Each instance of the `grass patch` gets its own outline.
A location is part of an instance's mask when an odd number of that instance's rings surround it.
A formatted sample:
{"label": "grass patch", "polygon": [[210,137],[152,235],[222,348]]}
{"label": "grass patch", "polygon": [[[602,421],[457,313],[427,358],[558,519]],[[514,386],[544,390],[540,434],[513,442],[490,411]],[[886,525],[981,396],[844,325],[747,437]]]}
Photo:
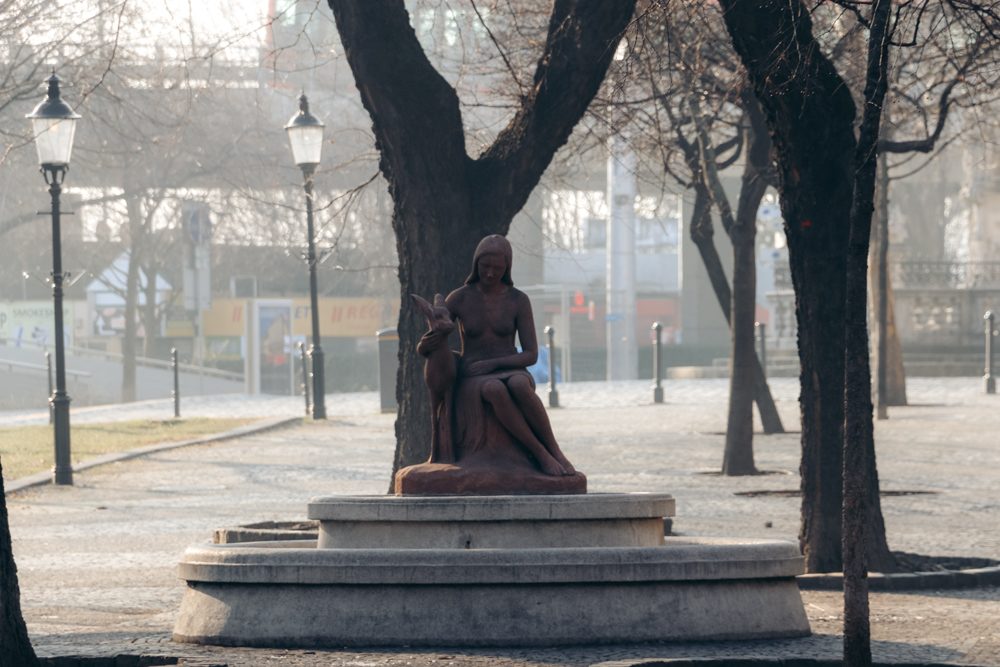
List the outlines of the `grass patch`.
{"label": "grass patch", "polygon": [[[71,425],[71,455],[74,464],[93,456],[132,449],[161,442],[180,441],[230,430],[259,420],[254,418],[190,418],[192,419],[147,420]],[[54,438],[52,425],[0,427],[0,460],[5,481],[15,479],[53,468],[54,463]]]}

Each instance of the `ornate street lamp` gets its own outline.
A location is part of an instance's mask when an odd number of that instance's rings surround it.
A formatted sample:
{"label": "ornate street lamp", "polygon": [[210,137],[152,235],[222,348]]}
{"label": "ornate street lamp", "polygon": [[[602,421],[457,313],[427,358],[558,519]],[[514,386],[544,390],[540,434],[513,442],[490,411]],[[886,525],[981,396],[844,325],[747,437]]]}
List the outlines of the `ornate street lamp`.
{"label": "ornate street lamp", "polygon": [[313,175],[320,162],[323,142],[324,124],[309,112],[307,96],[303,93],[299,99],[299,112],[291,119],[286,127],[291,145],[294,161],[302,170],[306,195],[308,246],[307,257],[310,285],[312,332],[312,344],[309,352],[312,362],[313,392],[313,402],[312,413],[314,419],[326,419],[324,371],[324,357],[321,345],[319,320],[317,279],[316,272],[317,258],[315,247],[313,216]]}
{"label": "ornate street lamp", "polygon": [[56,388],[50,399],[54,420],[55,464],[53,468],[53,480],[55,484],[72,484],[69,405],[71,400],[66,390],[63,309],[63,282],[65,277],[62,268],[60,219],[60,200],[61,186],[69,166],[75,131],[76,122],[80,117],[60,98],[59,87],[60,80],[54,73],[47,81],[48,87],[47,97],[26,117],[31,120],[41,171],[49,187],[51,203],[53,257],[53,270],[52,275],[55,322]]}

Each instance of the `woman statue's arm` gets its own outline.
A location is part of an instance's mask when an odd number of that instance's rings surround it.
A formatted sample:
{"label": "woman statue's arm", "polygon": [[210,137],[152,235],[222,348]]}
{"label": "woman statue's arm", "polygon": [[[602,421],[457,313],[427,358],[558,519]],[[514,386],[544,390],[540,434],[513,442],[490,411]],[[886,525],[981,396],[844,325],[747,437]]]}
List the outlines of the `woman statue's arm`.
{"label": "woman statue's arm", "polygon": [[417,350],[419,355],[426,357],[443,344],[447,346],[448,342],[449,334],[442,331],[434,330],[430,330],[423,335],[418,343]]}

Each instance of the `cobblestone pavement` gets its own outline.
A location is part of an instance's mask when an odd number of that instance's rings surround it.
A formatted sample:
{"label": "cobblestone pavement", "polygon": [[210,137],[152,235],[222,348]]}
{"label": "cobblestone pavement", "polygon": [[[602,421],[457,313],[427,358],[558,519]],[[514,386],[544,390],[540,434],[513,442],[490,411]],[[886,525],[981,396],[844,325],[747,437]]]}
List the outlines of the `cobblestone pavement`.
{"label": "cobblestone pavement", "polygon": [[[232,665],[590,665],[608,661],[685,657],[811,657],[828,659],[840,655],[841,594],[816,590],[802,593],[814,635],[800,640],[592,646],[551,649],[351,650],[350,648],[324,652],[196,647],[171,643],[170,634],[184,586],[176,577],[176,565],[187,544],[210,539],[211,529],[265,520],[303,519],[309,497],[326,494],[369,494],[386,492],[393,453],[393,415],[374,414],[378,398],[373,394],[329,397],[330,422],[171,451],[79,473],[74,487],[43,487],[7,497],[22,594],[22,604],[39,655],[113,655],[128,652],[209,658]],[[563,448],[578,467],[588,473],[591,492],[668,491],[678,499],[674,531],[684,535],[742,535],[796,539],[799,499],[781,495],[734,495],[754,491],[793,491],[798,488],[799,434],[758,435],[754,441],[758,468],[771,474],[730,479],[717,475],[723,446],[726,388],[725,380],[671,381],[666,383],[666,405],[650,405],[649,382],[560,385],[561,409],[549,412]],[[910,493],[882,498],[891,548],[930,555],[1000,557],[1000,397],[981,394],[981,379],[910,379],[910,407],[890,409],[890,420],[875,425],[882,489]],[[874,594],[871,596],[874,654],[877,662],[951,662],[1000,666],[1000,588]],[[201,407],[213,414],[261,414],[283,400],[298,414],[299,404],[283,398],[272,401],[216,396]],[[781,379],[771,381],[786,428],[798,430],[795,381]],[[104,408],[103,421],[130,409]]]}

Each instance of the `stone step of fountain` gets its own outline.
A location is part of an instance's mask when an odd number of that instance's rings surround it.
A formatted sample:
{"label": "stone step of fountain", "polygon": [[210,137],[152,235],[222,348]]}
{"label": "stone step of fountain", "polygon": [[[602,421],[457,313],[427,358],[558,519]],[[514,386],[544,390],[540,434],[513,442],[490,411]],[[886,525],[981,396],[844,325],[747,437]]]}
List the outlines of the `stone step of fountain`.
{"label": "stone step of fountain", "polygon": [[664,534],[663,518],[674,516],[675,500],[668,494],[634,493],[630,494],[592,494],[501,496],[381,496],[354,497],[334,496],[313,498],[308,507],[308,518],[319,521],[318,548],[356,549],[511,549],[594,547],[655,547],[663,544]]}

